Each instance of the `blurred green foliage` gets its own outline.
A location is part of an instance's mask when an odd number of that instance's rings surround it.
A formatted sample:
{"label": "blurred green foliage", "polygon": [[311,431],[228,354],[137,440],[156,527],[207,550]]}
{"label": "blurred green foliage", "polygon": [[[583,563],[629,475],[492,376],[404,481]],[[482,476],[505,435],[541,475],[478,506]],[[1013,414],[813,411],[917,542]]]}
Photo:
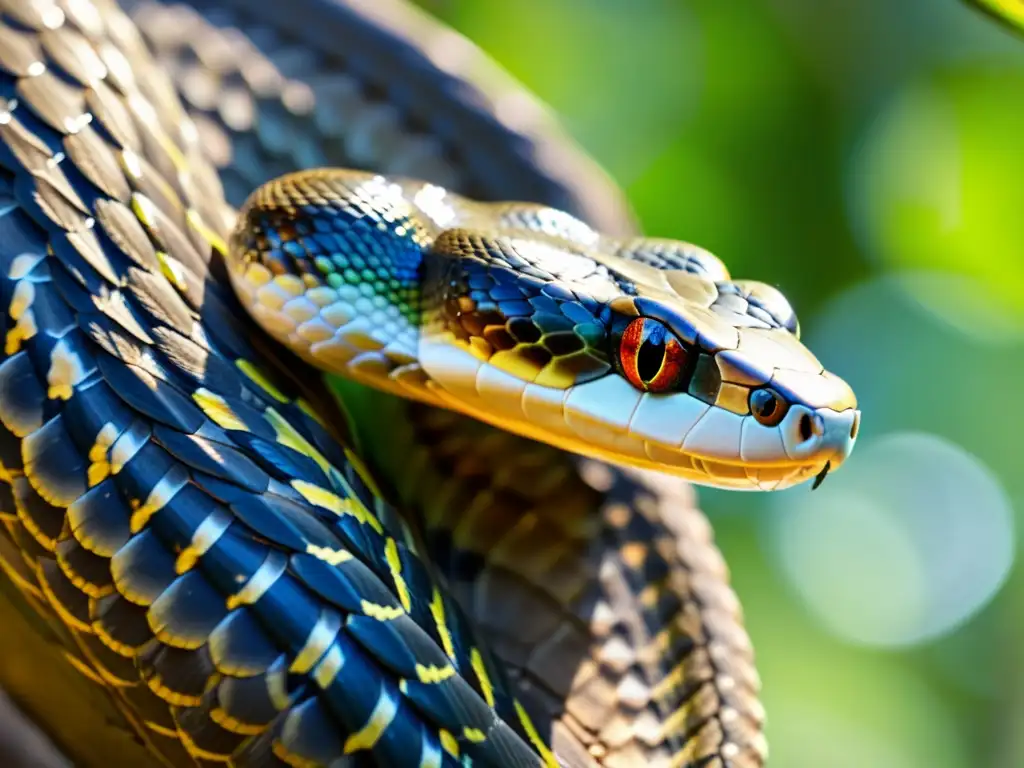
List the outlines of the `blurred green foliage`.
{"label": "blurred green foliage", "polygon": [[[780,494],[701,493],[743,601],[765,684],[773,764],[789,768],[875,766],[882,768],[1024,767],[1024,573],[1012,561],[1024,506],[1024,423],[1018,397],[1024,382],[1024,41],[956,0],[861,0],[849,3],[788,0],[421,0],[421,5],[465,33],[554,108],[570,131],[625,188],[647,233],[693,241],[722,256],[735,275],[777,283],[799,311],[807,340],[823,362],[852,383],[864,410],[863,436],[850,465],[888,435],[914,431],[954,450],[964,463],[932,468],[939,482],[981,477],[991,488],[962,488],[976,502],[914,508],[914,487],[842,487],[830,495],[829,483],[808,502],[806,488]],[[839,585],[840,609],[856,612],[879,590],[914,598],[903,571],[942,589],[928,599],[961,607],[958,619],[905,643],[870,642],[871,631],[845,637],[801,591],[801,576],[815,573],[783,559],[787,508],[809,503],[842,511],[854,491],[885,513],[910,555],[893,564],[871,548],[877,530],[866,526],[848,560],[864,570],[817,565]],[[841,546],[823,514],[818,531],[813,514],[800,523],[809,540]],[[986,583],[978,565],[1003,557],[1010,576]],[[1014,514],[1007,520],[985,498],[1006,498]],[[911,620],[928,625],[928,600]],[[869,524],[851,511],[845,524]]]}
{"label": "blurred green foliage", "polygon": [[1024,31],[1024,4],[1019,0],[966,0],[971,4],[988,14],[1001,23],[1007,24],[1011,29]]}

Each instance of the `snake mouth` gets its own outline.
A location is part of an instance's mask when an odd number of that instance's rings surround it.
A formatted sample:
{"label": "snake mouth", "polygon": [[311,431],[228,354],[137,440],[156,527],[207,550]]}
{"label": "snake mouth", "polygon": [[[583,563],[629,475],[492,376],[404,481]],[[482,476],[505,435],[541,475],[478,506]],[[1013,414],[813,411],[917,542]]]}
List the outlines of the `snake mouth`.
{"label": "snake mouth", "polygon": [[[818,463],[811,464],[793,461],[758,464],[751,464],[704,458],[683,454],[679,454],[686,457],[686,461],[676,463],[671,472],[698,484],[733,490],[766,491],[783,490],[814,479],[816,487],[833,468],[831,461],[826,461],[825,467]],[[660,470],[665,471],[662,464]]]}

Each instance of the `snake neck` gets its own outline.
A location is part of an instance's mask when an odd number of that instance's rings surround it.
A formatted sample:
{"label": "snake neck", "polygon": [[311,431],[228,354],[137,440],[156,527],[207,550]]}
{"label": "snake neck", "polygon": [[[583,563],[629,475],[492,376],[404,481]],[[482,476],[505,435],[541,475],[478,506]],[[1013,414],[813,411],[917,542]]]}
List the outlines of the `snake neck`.
{"label": "snake neck", "polygon": [[425,290],[429,275],[438,276],[444,269],[428,246],[436,232],[428,230],[422,218],[414,215],[398,187],[380,177],[364,176],[348,198],[339,196],[318,185],[318,172],[309,172],[300,183],[287,176],[260,189],[248,203],[232,237],[232,249],[243,256],[233,265],[231,276],[237,291],[248,298],[255,316],[265,328],[313,364],[389,392],[433,403],[418,361],[421,333],[432,312],[431,291]]}
{"label": "snake neck", "polygon": [[[503,329],[504,313],[517,303],[532,308],[517,286],[500,282],[501,275],[514,275],[507,265],[481,249],[460,229],[447,230],[444,203],[431,197],[440,188],[407,184],[356,172],[313,172],[283,177],[259,189],[245,206],[232,238],[231,249],[236,256],[229,269],[236,289],[261,325],[308,361],[358,383],[431,405],[459,410],[487,422],[491,418],[487,409],[470,411],[444,391],[473,356],[483,358],[539,339],[543,331],[524,317],[530,336],[519,339]],[[517,351],[515,357],[525,365],[545,364],[529,351],[551,354],[536,344],[534,349]]]}

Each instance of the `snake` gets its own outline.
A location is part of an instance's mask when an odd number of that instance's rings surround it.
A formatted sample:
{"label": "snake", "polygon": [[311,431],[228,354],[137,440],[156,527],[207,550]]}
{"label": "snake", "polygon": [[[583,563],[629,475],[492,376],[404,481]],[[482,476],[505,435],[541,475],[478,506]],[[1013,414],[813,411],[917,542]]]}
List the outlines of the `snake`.
{"label": "snake", "polygon": [[726,568],[684,480],[737,489],[777,489],[834,472],[851,450],[860,421],[853,393],[802,346],[795,314],[780,292],[765,284],[731,279],[719,259],[692,245],[638,237],[617,192],[522,89],[503,79],[467,42],[401,3],[318,0],[256,5],[234,0],[125,4],[133,19],[111,0],[0,0],[0,306],[5,316],[0,388],[0,562],[5,578],[0,686],[68,759],[79,765],[760,766],[766,758],[759,678]]}

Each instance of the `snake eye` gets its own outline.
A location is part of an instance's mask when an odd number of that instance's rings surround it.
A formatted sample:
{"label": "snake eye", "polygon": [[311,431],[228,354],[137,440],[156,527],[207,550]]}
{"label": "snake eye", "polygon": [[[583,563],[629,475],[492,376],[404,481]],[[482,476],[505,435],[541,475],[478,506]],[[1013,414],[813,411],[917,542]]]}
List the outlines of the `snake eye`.
{"label": "snake eye", "polygon": [[779,394],[772,389],[763,388],[753,390],[750,395],[749,402],[750,410],[755,419],[762,425],[771,427],[780,423],[788,409],[787,404]]}
{"label": "snake eye", "polygon": [[674,335],[659,321],[645,317],[638,317],[631,321],[622,333],[619,348],[619,364],[624,375],[633,386],[642,391],[663,392],[678,384],[682,376],[687,359],[687,351]]}

